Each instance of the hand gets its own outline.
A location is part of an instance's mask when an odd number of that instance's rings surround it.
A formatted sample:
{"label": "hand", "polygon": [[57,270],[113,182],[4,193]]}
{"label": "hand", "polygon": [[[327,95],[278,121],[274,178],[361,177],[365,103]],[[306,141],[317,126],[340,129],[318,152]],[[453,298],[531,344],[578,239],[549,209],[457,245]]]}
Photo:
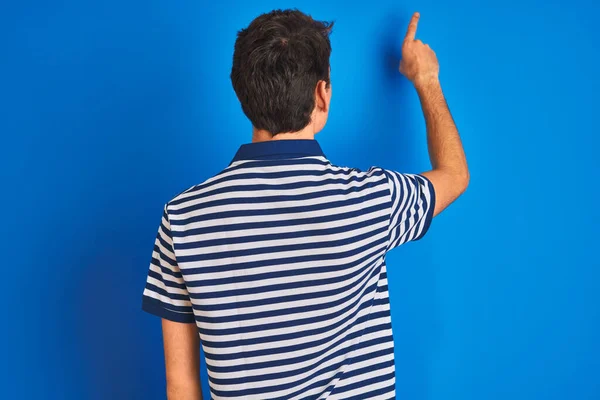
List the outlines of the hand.
{"label": "hand", "polygon": [[417,11],[412,17],[408,27],[407,33],[404,39],[402,47],[402,57],[399,67],[399,71],[417,87],[438,81],[439,65],[436,55],[429,45],[425,44],[420,40],[415,40],[417,25],[420,16]]}

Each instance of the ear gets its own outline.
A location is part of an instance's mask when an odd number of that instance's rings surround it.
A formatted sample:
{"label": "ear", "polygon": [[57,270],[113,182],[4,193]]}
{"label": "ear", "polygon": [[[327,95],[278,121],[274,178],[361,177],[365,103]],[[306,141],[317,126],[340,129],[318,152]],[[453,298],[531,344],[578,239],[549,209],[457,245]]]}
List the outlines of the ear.
{"label": "ear", "polygon": [[316,102],[316,106],[319,110],[323,112],[327,112],[329,107],[328,100],[328,95],[327,91],[331,89],[326,89],[326,82],[323,80],[319,80],[317,84],[315,92]]}

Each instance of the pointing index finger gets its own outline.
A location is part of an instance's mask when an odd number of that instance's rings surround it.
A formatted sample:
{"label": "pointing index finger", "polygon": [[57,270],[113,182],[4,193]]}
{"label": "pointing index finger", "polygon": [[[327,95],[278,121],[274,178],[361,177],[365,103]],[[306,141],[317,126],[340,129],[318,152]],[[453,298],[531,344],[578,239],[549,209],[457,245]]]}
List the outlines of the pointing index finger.
{"label": "pointing index finger", "polygon": [[417,29],[417,25],[420,15],[418,12],[415,12],[412,17],[409,23],[405,39],[404,40],[405,42],[415,40],[416,31]]}

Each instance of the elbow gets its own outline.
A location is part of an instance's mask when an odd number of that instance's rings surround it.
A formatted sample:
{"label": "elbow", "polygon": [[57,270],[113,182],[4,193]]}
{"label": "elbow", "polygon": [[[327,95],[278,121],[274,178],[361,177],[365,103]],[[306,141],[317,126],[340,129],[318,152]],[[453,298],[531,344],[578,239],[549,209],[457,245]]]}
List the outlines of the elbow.
{"label": "elbow", "polygon": [[467,168],[461,177],[462,191],[463,192],[466,190],[469,184],[470,180],[470,174],[468,168]]}
{"label": "elbow", "polygon": [[465,168],[455,172],[453,175],[454,175],[454,185],[457,191],[459,196],[466,191],[470,181],[470,174],[468,170],[469,169],[465,167]]}
{"label": "elbow", "polygon": [[198,381],[189,382],[182,384],[171,384],[167,383],[167,400],[178,400],[187,399],[202,400],[202,395],[201,386],[198,379]]}

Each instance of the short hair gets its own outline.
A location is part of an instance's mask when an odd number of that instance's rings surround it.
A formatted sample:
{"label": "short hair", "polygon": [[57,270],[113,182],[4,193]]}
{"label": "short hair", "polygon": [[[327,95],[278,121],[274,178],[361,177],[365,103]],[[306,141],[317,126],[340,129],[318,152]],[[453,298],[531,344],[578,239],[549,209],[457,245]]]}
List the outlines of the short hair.
{"label": "short hair", "polygon": [[257,17],[245,28],[238,31],[234,49],[232,70],[230,76],[234,90],[245,114],[256,128],[266,130],[274,136],[280,133],[300,131],[311,122],[311,115],[315,105],[315,89],[319,80],[324,80],[328,89],[330,84],[329,61],[331,46],[329,37],[335,21],[316,21],[310,16],[296,9],[277,9]]}

